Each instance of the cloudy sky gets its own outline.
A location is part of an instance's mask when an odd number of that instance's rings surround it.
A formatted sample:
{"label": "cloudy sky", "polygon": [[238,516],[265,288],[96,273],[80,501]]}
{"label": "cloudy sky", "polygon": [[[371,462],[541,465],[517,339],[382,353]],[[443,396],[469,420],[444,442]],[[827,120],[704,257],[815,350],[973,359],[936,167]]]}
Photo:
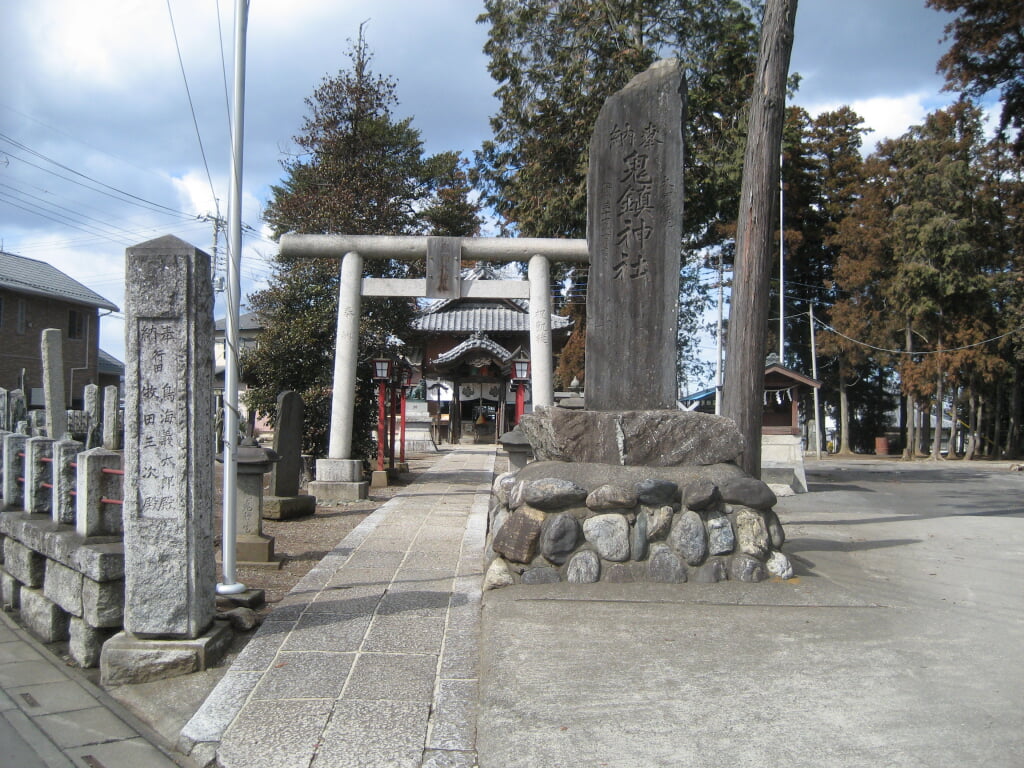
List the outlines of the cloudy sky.
{"label": "cloudy sky", "polygon": [[[232,76],[233,0],[7,0],[0,38],[6,64],[0,99],[0,246],[4,251],[49,262],[122,307],[124,248],[170,232],[209,252],[217,206],[227,216],[229,161],[228,93]],[[274,245],[260,235],[260,213],[304,114],[304,100],[323,77],[347,66],[346,45],[364,21],[376,71],[398,80],[399,117],[412,116],[428,152],[455,149],[469,156],[489,134],[488,118],[497,109],[482,47],[488,30],[474,22],[482,7],[478,0],[252,0],[250,8],[245,124],[243,221],[248,226],[243,255],[243,297],[265,278]],[[899,135],[929,112],[952,101],[935,72],[946,17],[924,7],[924,0],[800,0],[791,69],[804,77],[796,101],[813,114],[848,103],[877,131],[868,140]],[[123,322],[117,313],[102,322],[101,346],[123,360]]]}

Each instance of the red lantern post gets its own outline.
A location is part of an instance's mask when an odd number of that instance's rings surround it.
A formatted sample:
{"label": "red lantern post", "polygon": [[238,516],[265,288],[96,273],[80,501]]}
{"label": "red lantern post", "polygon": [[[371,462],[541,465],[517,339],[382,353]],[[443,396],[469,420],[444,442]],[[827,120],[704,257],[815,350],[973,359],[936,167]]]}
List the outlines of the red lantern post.
{"label": "red lantern post", "polygon": [[378,382],[378,423],[377,427],[378,453],[377,471],[384,471],[384,459],[386,447],[385,440],[386,404],[387,386],[391,376],[392,361],[387,358],[378,358],[373,360],[374,370],[373,379]]}

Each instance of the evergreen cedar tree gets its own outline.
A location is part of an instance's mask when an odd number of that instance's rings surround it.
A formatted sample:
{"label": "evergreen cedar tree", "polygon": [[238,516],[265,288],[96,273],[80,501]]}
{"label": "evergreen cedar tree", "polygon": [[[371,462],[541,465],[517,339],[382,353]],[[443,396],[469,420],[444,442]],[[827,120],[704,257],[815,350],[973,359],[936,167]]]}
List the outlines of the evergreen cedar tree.
{"label": "evergreen cedar tree", "polygon": [[[287,232],[310,234],[424,235],[472,236],[480,232],[479,206],[471,201],[465,165],[454,151],[425,157],[420,136],[410,120],[395,118],[395,81],[371,72],[372,56],[361,33],[349,52],[351,67],[323,80],[306,102],[308,112],[294,141],[299,151],[282,159],[284,179],[273,187],[264,215],[276,238]],[[250,309],[259,315],[264,328],[260,346],[243,357],[243,375],[253,386],[247,394],[247,404],[273,417],[278,393],[288,388],[301,393],[305,406],[305,451],[321,457],[326,450],[330,424],[330,393],[333,377],[339,265],[338,259],[289,259],[276,255],[268,288],[249,297]],[[352,456],[370,458],[373,452],[371,436],[377,415],[368,362],[396,339],[411,341],[410,325],[415,308],[412,301],[400,299],[364,300],[360,323],[360,362]],[[390,261],[366,261],[365,271],[379,277],[415,277],[419,265]]]}

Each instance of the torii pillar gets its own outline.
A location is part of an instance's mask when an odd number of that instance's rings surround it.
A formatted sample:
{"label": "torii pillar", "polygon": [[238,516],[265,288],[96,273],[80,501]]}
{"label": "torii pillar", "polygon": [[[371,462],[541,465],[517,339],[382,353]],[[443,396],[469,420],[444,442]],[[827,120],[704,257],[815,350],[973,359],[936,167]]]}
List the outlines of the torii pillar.
{"label": "torii pillar", "polygon": [[[531,382],[534,406],[554,405],[551,323],[550,261],[588,262],[587,241],[532,238],[469,238],[380,236],[290,235],[281,238],[281,254],[288,257],[341,257],[337,334],[328,458],[317,460],[316,479],[309,490],[320,499],[340,501],[366,498],[369,484],[362,480],[362,462],[351,455],[357,373],[359,319],[361,296],[429,298],[489,298],[530,299]],[[460,278],[460,264],[463,259],[501,262],[528,261],[528,280],[468,281]],[[426,260],[426,279],[362,278],[363,259]]]}

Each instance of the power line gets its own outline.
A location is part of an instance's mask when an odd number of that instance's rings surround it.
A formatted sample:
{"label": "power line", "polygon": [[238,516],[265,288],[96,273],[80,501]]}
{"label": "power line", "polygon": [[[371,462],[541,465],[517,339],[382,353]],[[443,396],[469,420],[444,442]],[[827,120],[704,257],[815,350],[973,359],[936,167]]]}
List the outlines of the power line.
{"label": "power line", "polygon": [[155,212],[178,216],[187,219],[194,219],[192,215],[146,199],[107,184],[59,162],[0,132],[0,139],[12,144],[16,148],[96,185],[104,189],[99,189],[56,172],[13,154],[5,153],[9,157],[32,167],[88,189],[108,196],[121,202],[139,206]]}
{"label": "power line", "polygon": [[211,194],[214,200],[215,210],[218,218],[220,217],[219,206],[204,148],[184,65],[178,38],[176,31],[170,0],[166,0],[171,29],[188,102],[200,152],[210,188]]}
{"label": "power line", "polygon": [[1018,327],[1000,335],[976,343],[940,350],[917,351],[913,350],[890,349],[879,347],[857,339],[852,338],[820,320],[815,322],[823,328],[851,342],[879,352],[901,355],[931,355],[962,351],[986,345],[995,342],[1019,332],[1024,331],[1024,325]]}

